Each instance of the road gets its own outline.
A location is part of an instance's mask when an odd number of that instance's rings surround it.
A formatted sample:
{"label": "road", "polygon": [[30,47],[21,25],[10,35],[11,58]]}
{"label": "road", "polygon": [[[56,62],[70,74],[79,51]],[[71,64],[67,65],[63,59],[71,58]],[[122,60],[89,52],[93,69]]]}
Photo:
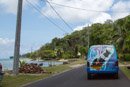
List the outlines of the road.
{"label": "road", "polygon": [[31,84],[24,86],[27,87],[130,87],[130,80],[128,80],[128,79],[120,70],[119,73],[119,79],[99,79],[87,80],[87,74],[85,70],[85,66],[82,67],[78,68],[77,68],[66,72],[52,77],[50,78],[45,79]]}

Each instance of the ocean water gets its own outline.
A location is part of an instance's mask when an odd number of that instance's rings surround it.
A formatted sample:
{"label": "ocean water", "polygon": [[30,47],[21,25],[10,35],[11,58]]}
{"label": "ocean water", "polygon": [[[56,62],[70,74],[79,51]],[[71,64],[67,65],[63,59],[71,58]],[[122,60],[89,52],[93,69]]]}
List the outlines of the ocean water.
{"label": "ocean water", "polygon": [[6,70],[12,70],[13,68],[13,59],[0,59],[0,63],[2,64],[3,70],[3,71]]}
{"label": "ocean water", "polygon": [[[34,63],[41,64],[42,62],[44,68],[45,67],[49,67],[50,65],[54,66],[52,65],[59,65],[63,64],[63,62],[55,61],[32,61],[29,59],[28,59],[23,60],[27,63]],[[13,59],[0,59],[0,63],[2,64],[3,70],[3,71],[8,70],[12,70],[13,68]]]}

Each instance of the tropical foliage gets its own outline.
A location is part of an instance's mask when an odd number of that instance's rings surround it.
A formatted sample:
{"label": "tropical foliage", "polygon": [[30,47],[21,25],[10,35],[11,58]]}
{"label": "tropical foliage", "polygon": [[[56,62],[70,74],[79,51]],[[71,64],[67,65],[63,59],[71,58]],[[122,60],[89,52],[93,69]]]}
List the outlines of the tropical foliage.
{"label": "tropical foliage", "polygon": [[[115,45],[116,48],[119,54],[122,55],[127,54],[128,57],[130,54],[130,16],[127,16],[127,17],[114,21],[108,20],[103,24],[97,23],[92,25],[88,27],[87,26],[83,28],[83,29],[79,31],[75,31],[72,33],[62,38],[54,38],[51,43],[48,43],[40,48],[40,49],[32,53],[29,53],[25,55],[34,59],[38,57],[43,58],[41,59],[48,58],[75,58],[86,55],[88,48],[88,43],[90,47],[90,45],[107,44],[111,44]],[[80,53],[82,55],[77,55]],[[90,42],[87,41],[89,40]]]}

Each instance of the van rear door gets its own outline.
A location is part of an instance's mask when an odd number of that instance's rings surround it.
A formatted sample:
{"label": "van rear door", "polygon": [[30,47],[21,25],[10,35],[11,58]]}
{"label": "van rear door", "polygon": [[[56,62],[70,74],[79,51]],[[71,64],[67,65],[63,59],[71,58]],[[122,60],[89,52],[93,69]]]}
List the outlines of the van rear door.
{"label": "van rear door", "polygon": [[88,66],[90,66],[90,70],[97,71],[110,71],[114,70],[115,64],[117,60],[117,55],[115,49],[113,45],[98,45],[96,46],[92,46],[90,49],[89,56],[88,60],[90,65]]}

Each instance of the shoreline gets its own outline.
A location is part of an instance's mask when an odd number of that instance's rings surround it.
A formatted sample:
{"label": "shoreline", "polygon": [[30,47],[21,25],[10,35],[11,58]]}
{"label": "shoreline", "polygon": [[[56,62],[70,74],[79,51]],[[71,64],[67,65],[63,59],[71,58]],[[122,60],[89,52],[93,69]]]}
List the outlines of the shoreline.
{"label": "shoreline", "polygon": [[[6,74],[4,77],[3,81],[2,82],[2,86],[7,87],[11,86],[12,87],[18,87],[23,85],[26,84],[37,81],[41,79],[44,79],[55,75],[63,72],[67,70],[72,70],[70,69],[78,68],[80,64],[81,67],[81,64],[85,64],[86,60],[82,59],[77,59],[77,60],[68,64],[61,65],[50,67],[44,67],[43,69],[48,72],[52,72],[50,73],[36,74],[20,74],[17,76],[13,76],[10,74]],[[25,80],[20,80],[23,79]],[[16,84],[11,84],[14,83]],[[73,67],[74,66],[76,67]]]}
{"label": "shoreline", "polygon": [[[49,67],[51,64],[51,66],[55,65],[59,65],[63,64],[63,62],[56,60],[43,60],[37,61],[39,60],[34,60],[26,58],[24,59],[20,59],[21,62],[30,63],[28,64],[33,63],[39,64],[38,65],[42,63],[43,67]],[[5,71],[9,71],[13,70],[13,59],[0,59],[1,60],[0,63],[2,64],[3,68],[2,70]]]}

